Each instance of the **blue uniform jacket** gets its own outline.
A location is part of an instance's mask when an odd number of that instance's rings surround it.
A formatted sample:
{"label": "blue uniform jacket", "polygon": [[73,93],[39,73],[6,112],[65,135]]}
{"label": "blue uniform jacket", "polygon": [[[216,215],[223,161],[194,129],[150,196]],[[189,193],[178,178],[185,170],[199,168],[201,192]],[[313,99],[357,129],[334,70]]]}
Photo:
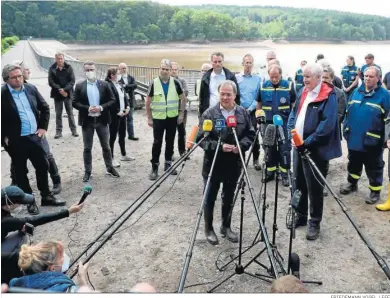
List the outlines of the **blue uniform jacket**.
{"label": "blue uniform jacket", "polygon": [[362,84],[351,96],[348,103],[346,119],[344,125],[344,136],[347,141],[348,149],[352,150],[365,152],[371,149],[380,148],[382,147],[385,140],[385,121],[390,109],[390,93],[380,85],[374,90],[366,94],[364,84]]}
{"label": "blue uniform jacket", "polygon": [[[307,108],[305,119],[303,136],[301,136],[307,149],[311,152],[316,154],[324,160],[329,160],[340,157],[342,155],[341,144],[338,120],[338,105],[335,91],[333,86],[323,82],[320,89],[318,96]],[[294,129],[302,99],[306,98],[308,91],[305,87],[298,93],[298,98],[294,107],[290,114],[287,125],[289,138],[291,141],[291,130]]]}

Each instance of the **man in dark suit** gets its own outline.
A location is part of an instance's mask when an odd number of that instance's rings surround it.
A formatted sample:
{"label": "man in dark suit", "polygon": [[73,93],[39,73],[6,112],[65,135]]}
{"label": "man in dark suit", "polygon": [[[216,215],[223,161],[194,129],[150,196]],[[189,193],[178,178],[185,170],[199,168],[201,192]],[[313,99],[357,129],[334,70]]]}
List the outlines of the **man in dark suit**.
{"label": "man in dark suit", "polygon": [[55,139],[62,138],[62,119],[63,107],[65,104],[65,108],[68,118],[69,126],[74,137],[78,137],[79,136],[77,132],[73,113],[72,100],[72,95],[73,89],[75,82],[75,77],[74,72],[72,68],[69,64],[64,61],[64,54],[58,51],[55,55],[56,62],[49,68],[48,73],[48,81],[51,88],[51,97],[54,99],[56,115],[56,130]]}
{"label": "man in dark suit", "polygon": [[121,177],[113,167],[111,151],[109,141],[109,124],[111,123],[110,108],[115,104],[116,100],[113,93],[108,85],[106,81],[97,80],[95,63],[91,61],[84,62],[84,69],[87,79],[77,83],[75,89],[73,97],[73,107],[79,111],[78,123],[82,128],[84,151],[83,155],[84,161],[85,173],[83,178],[83,182],[87,182],[91,179],[92,165],[92,155],[93,137],[96,129],[103,152],[103,156],[107,171],[106,174],[117,178]]}
{"label": "man in dark suit", "polygon": [[8,64],[3,69],[2,76],[6,84],[1,87],[1,141],[2,145],[9,154],[14,163],[16,184],[26,193],[32,194],[32,190],[27,175],[27,168],[26,163],[29,158],[36,171],[37,185],[41,195],[41,205],[64,206],[66,203],[57,199],[49,189],[48,176],[48,163],[45,151],[42,146],[42,138],[45,134],[49,125],[50,111],[49,106],[44,99],[35,86],[28,84],[24,84],[24,80],[21,66]]}
{"label": "man in dark suit", "polygon": [[240,93],[235,75],[231,71],[224,67],[223,68],[224,57],[223,53],[219,52],[211,53],[211,61],[212,69],[208,70],[202,77],[199,97],[199,117],[209,108],[219,103],[218,87],[221,82],[225,80],[230,80],[234,82],[238,88],[235,100],[236,104],[240,106]]}
{"label": "man in dark suit", "polygon": [[128,95],[130,104],[130,112],[127,117],[127,125],[128,139],[130,140],[137,141],[140,139],[137,137],[135,137],[134,130],[133,120],[135,105],[135,100],[134,91],[137,87],[137,84],[135,80],[132,76],[127,73],[127,65],[124,63],[120,63],[118,66],[119,70],[122,75],[122,77],[119,81],[123,86],[125,90]]}

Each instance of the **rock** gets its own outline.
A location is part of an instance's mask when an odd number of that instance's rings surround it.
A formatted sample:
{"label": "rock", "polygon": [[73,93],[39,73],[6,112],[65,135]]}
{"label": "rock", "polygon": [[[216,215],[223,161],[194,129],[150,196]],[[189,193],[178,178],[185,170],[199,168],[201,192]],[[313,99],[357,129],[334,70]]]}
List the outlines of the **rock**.
{"label": "rock", "polygon": [[101,270],[102,274],[105,276],[109,275],[110,273],[107,267],[103,267]]}

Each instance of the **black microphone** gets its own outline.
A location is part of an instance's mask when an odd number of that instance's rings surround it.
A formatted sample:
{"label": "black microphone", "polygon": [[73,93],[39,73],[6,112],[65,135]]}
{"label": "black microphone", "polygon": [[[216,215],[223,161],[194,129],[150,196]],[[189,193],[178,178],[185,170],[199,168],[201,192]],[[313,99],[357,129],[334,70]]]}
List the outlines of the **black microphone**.
{"label": "black microphone", "polygon": [[300,279],[300,259],[299,255],[294,252],[292,252],[290,258],[290,262],[289,266],[291,269],[291,271],[292,275],[293,275],[299,279]]}
{"label": "black microphone", "polygon": [[91,194],[92,190],[92,187],[90,186],[86,186],[83,188],[84,192],[78,204],[79,205],[83,203],[89,194]]}
{"label": "black microphone", "polygon": [[275,143],[276,133],[276,128],[273,124],[269,124],[266,128],[264,133],[263,144],[265,147],[265,162],[267,163],[270,155],[269,150],[271,150],[271,147],[273,147]]}

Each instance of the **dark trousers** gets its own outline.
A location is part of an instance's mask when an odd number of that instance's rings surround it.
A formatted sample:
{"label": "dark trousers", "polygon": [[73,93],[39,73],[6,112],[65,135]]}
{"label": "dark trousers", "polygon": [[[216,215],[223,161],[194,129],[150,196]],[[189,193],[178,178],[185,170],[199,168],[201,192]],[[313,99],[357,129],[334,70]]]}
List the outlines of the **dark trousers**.
{"label": "dark trousers", "polygon": [[178,140],[178,146],[179,154],[181,154],[185,153],[186,145],[186,132],[187,114],[187,110],[184,111],[184,116],[183,121],[181,124],[177,124]]}
{"label": "dark trousers", "polygon": [[368,152],[363,152],[351,150],[348,151],[348,182],[355,184],[357,183],[362,173],[363,165],[364,165],[367,176],[369,180],[369,186],[370,190],[375,191],[379,191],[382,189],[383,175],[384,164],[383,157],[383,148],[379,148]]}
{"label": "dark trousers", "polygon": [[131,106],[130,111],[126,118],[127,120],[127,129],[128,137],[133,137],[135,136],[134,133],[133,116],[134,114],[134,107],[132,107]]}
{"label": "dark trousers", "polygon": [[61,97],[62,98],[58,97],[54,98],[56,117],[56,131],[61,133],[63,128],[62,121],[63,106],[65,106],[65,109],[68,116],[68,121],[70,129],[72,132],[76,132],[76,126],[73,113],[72,99],[68,97],[67,98]]}
{"label": "dark trousers", "polygon": [[[221,210],[222,214],[222,225],[226,227],[230,227],[231,221],[231,217],[229,217],[230,211],[232,207],[232,202],[233,202],[236,185],[238,178],[237,179],[229,180],[225,180],[215,179],[211,178],[209,191],[206,198],[204,207],[212,214],[214,209],[216,199],[220,188],[220,184],[222,183],[222,191],[221,196],[222,202],[222,206]],[[207,177],[203,177],[204,183],[204,192],[206,189]]]}
{"label": "dark trousers", "polygon": [[93,138],[96,130],[102,149],[103,156],[104,160],[107,170],[110,170],[112,167],[112,159],[111,150],[109,142],[109,128],[108,124],[103,124],[99,121],[98,117],[90,117],[82,127],[83,140],[84,146],[84,150],[83,154],[85,171],[91,174],[92,170],[92,156]]}
{"label": "dark trousers", "polygon": [[274,174],[278,166],[281,173],[282,177],[287,177],[287,172],[290,168],[291,164],[291,148],[288,141],[285,144],[279,143],[279,147],[275,146],[271,147],[268,151],[268,156],[266,164],[268,174]]}
{"label": "dark trousers", "polygon": [[165,132],[165,162],[171,162],[174,149],[174,141],[176,133],[177,122],[178,116],[173,118],[167,118],[163,120],[153,119],[153,132],[154,140],[152,148],[152,157],[151,164],[159,164],[159,159],[161,152],[162,145],[164,133]]}
{"label": "dark trousers", "polygon": [[30,160],[36,171],[37,186],[42,197],[49,196],[50,192],[48,181],[48,170],[49,166],[46,154],[42,145],[42,139],[34,134],[28,136],[20,137],[19,140],[15,141],[6,148],[12,160],[14,165],[15,181],[16,185],[22,189],[26,193],[32,194],[32,190],[27,175],[27,160]]}
{"label": "dark trousers", "polygon": [[[260,152],[260,148],[259,137],[257,137],[256,141],[253,147],[253,159],[254,161],[259,159]],[[255,130],[256,131],[257,131],[258,125],[255,114],[256,110],[255,110],[250,113],[250,118],[253,126]]]}
{"label": "dark trousers", "polygon": [[[302,192],[302,196],[298,205],[297,212],[299,216],[308,217],[308,202],[310,199],[310,216],[309,225],[319,225],[322,219],[323,211],[323,183],[316,173],[314,169],[312,169],[307,160],[302,159],[302,158],[294,148],[293,156],[294,164],[293,172],[296,179],[296,188]],[[329,161],[324,160],[314,154],[309,155],[324,177],[326,178],[329,168]]]}
{"label": "dark trousers", "polygon": [[[50,146],[45,135],[43,138],[42,136],[42,146],[46,154],[47,159],[49,163],[49,170],[48,170],[52,180],[53,184],[57,184],[61,182],[61,180],[57,165],[53,155],[50,150]],[[12,184],[16,184],[16,179],[14,163],[13,162],[11,158],[11,164],[10,168]],[[28,169],[26,165],[26,173],[28,173]]]}
{"label": "dark trousers", "polygon": [[114,146],[117,136],[120,138],[118,140],[122,156],[126,155],[125,143],[126,131],[126,116],[122,117],[121,117],[117,115],[111,115],[112,122],[109,126],[110,136],[109,143],[110,141],[111,154],[113,158],[114,156]]}

